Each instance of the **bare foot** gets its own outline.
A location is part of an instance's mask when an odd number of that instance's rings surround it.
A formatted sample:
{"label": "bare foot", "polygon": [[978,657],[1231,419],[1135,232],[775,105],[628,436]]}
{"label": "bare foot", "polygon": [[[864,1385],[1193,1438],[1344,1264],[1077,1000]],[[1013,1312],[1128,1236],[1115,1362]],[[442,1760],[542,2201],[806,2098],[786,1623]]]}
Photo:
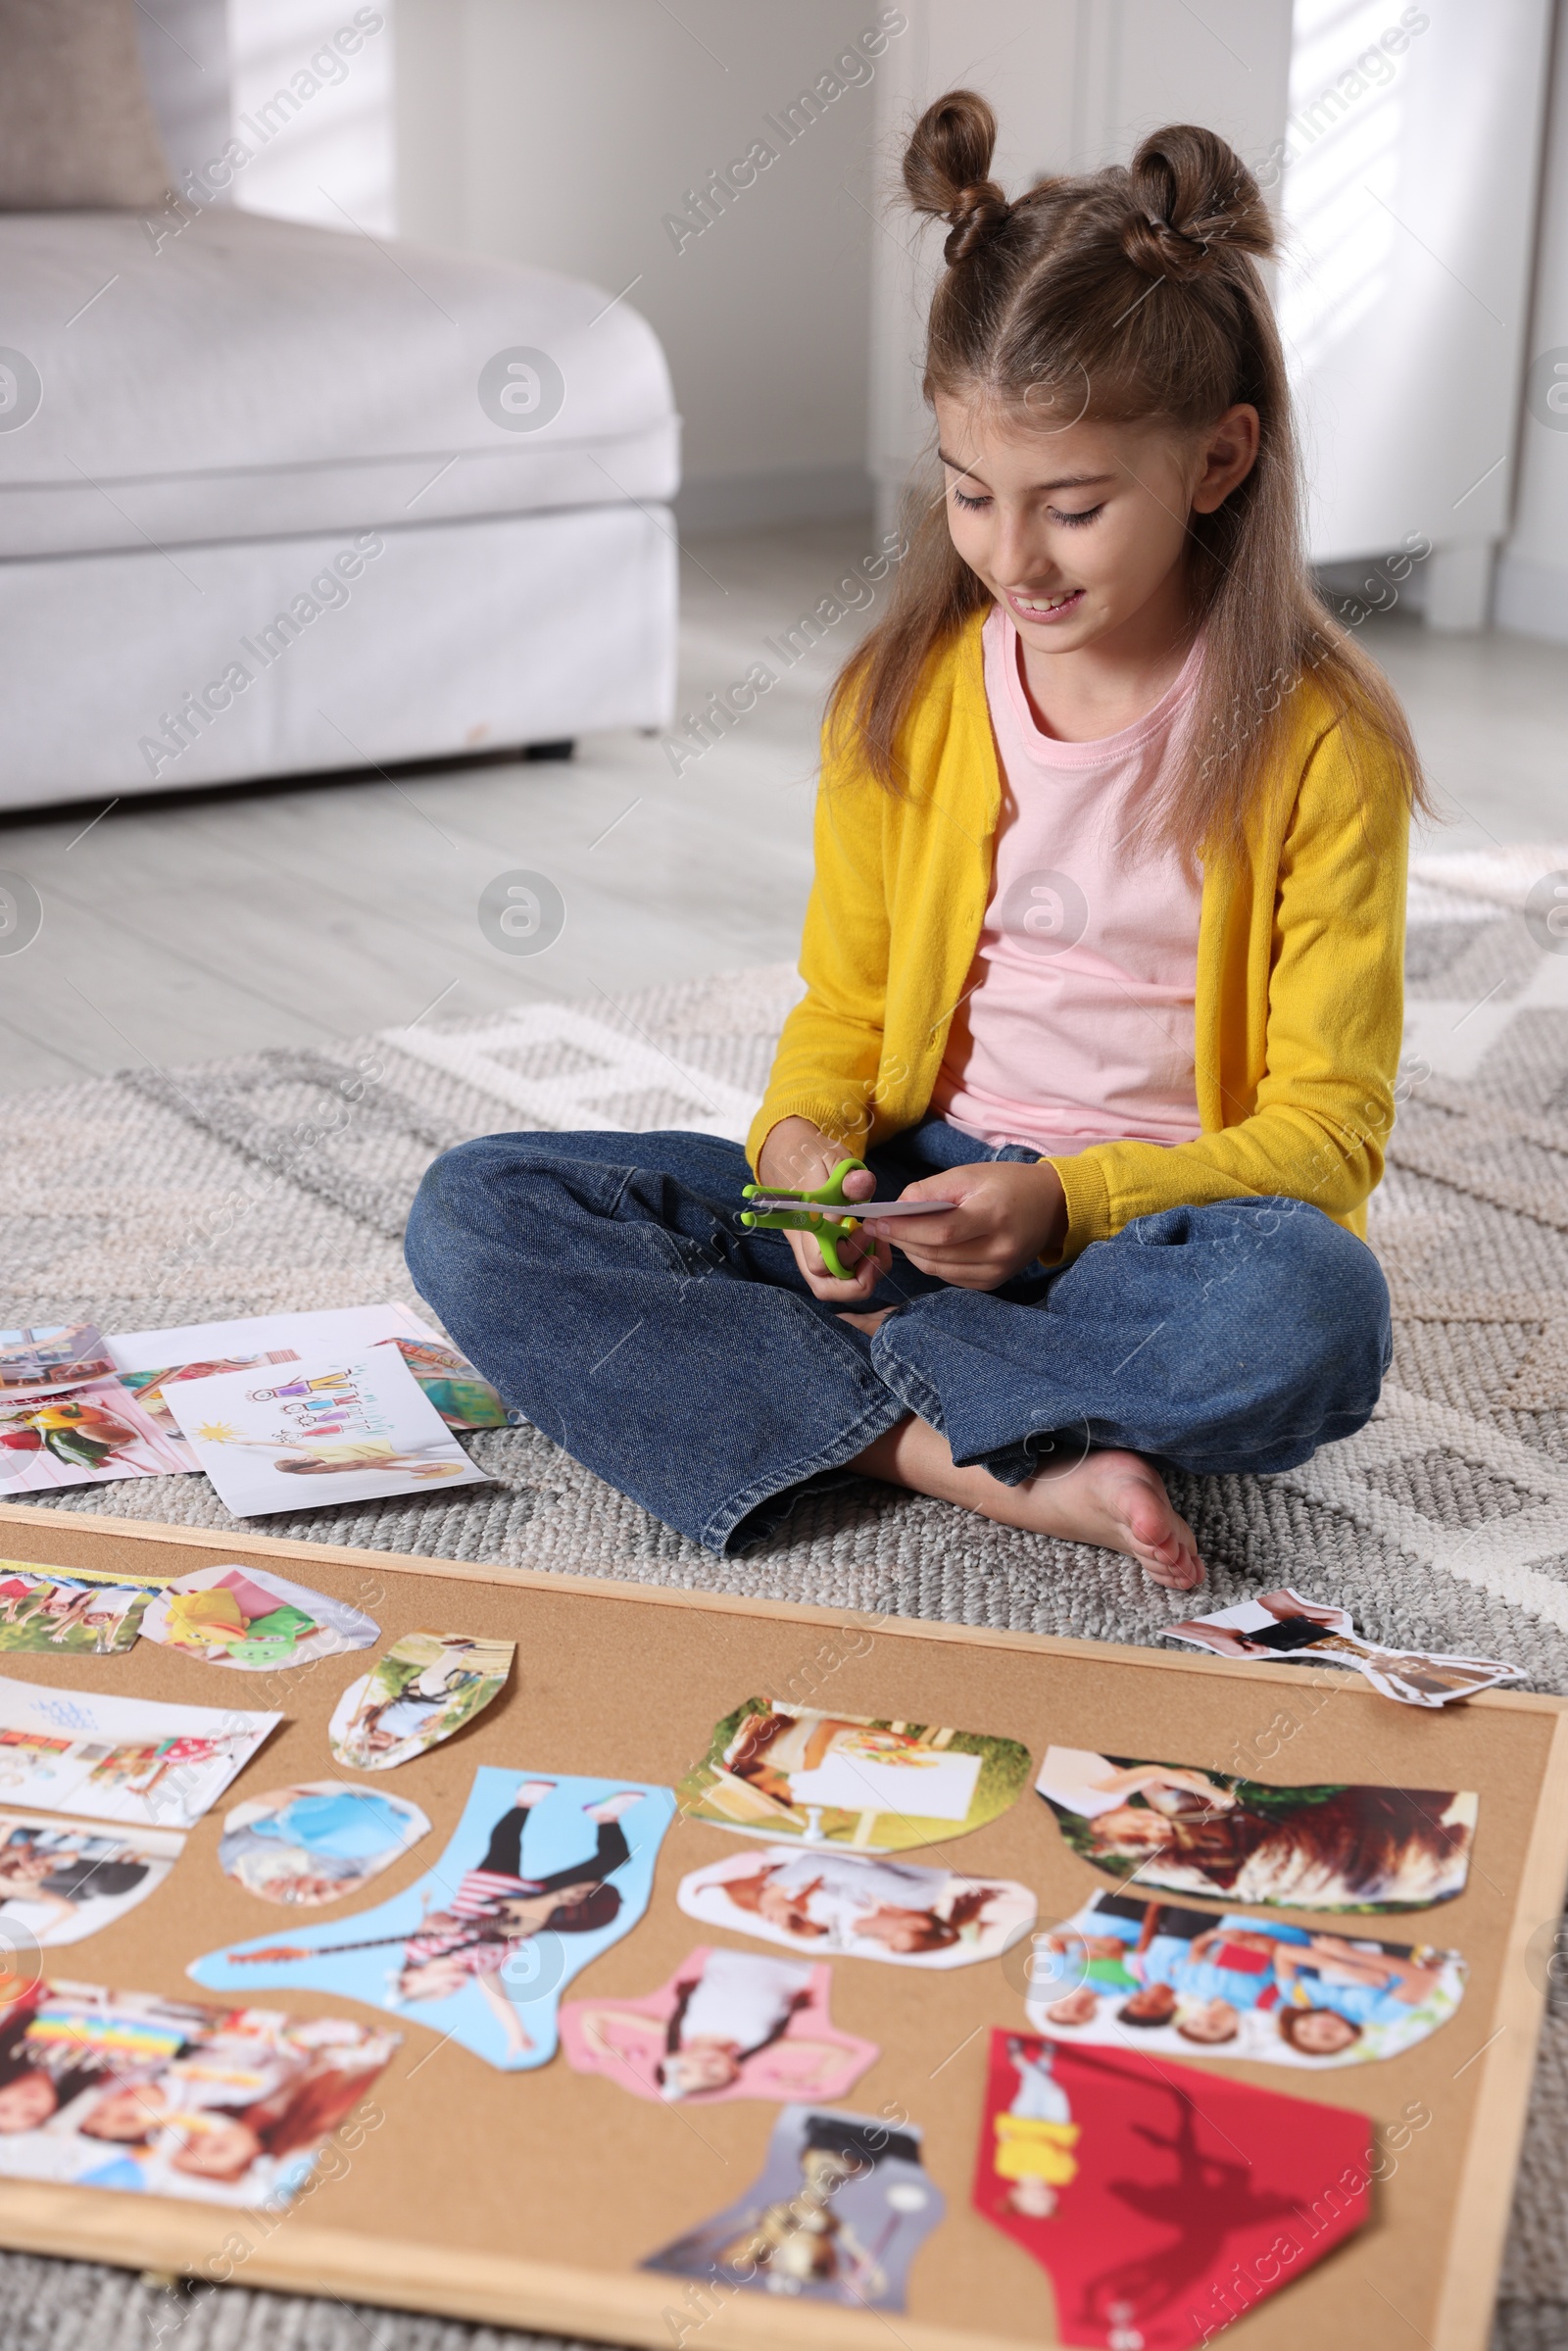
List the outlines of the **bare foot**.
{"label": "bare foot", "polygon": [[520,1784],[513,1800],[515,1808],[530,1809],[556,1790],[554,1782],[532,1781]]}
{"label": "bare foot", "polygon": [[1174,1511],[1157,1471],[1139,1454],[1119,1450],[1092,1451],[1072,1470],[1007,1487],[981,1467],[956,1467],[947,1441],[926,1423],[911,1415],[871,1444],[850,1466],[893,1484],[964,1506],[997,1523],[1114,1550],[1137,1560],[1159,1586],[1179,1592],[1191,1591],[1202,1581],[1204,1572],[1190,1526]]}
{"label": "bare foot", "polygon": [[874,1335],[881,1325],[896,1309],[891,1307],[863,1312],[841,1312],[837,1318],[853,1325],[869,1336]]}

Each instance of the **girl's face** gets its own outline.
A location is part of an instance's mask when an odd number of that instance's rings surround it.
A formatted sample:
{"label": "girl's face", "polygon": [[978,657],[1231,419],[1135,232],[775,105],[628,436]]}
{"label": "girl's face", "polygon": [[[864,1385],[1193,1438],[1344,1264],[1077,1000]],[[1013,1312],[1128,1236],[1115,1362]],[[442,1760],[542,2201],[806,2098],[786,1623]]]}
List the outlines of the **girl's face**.
{"label": "girl's face", "polygon": [[1293,2038],[1298,2049],[1306,2054],[1327,2055],[1337,2054],[1353,2043],[1357,2036],[1354,2025],[1332,2010],[1313,2010],[1296,2015],[1294,2023]]}
{"label": "girl's face", "polygon": [[1044,655],[1134,644],[1152,630],[1166,645],[1178,634],[1183,619],[1182,565],[1191,514],[1213,512],[1249,472],[1256,456],[1258,421],[1250,406],[1234,407],[1207,432],[1182,431],[1164,422],[1054,422],[1063,404],[1041,404],[1041,422],[988,400],[935,395],[951,537],[958,554],[1012,617],[1028,650]]}
{"label": "girl's face", "polygon": [[39,2070],[20,2077],[0,2089],[0,2135],[24,2134],[40,2127],[56,2112],[58,2100],[54,2085],[48,2075]]}

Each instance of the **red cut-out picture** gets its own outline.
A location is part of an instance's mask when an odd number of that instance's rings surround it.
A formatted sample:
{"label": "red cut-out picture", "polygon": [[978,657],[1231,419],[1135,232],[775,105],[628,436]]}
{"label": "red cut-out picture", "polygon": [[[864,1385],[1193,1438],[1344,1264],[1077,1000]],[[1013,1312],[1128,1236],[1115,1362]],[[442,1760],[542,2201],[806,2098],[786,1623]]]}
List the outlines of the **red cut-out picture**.
{"label": "red cut-out picture", "polygon": [[1371,2124],[1357,2112],[1291,2097],[1141,2055],[1064,2047],[1041,2037],[994,2030],[972,2200],[982,2215],[1037,2260],[1052,2279],[1059,2342],[1110,2351],[1187,2351],[1209,2340],[1245,2311],[1290,2283],[1362,2226],[1370,2215]]}

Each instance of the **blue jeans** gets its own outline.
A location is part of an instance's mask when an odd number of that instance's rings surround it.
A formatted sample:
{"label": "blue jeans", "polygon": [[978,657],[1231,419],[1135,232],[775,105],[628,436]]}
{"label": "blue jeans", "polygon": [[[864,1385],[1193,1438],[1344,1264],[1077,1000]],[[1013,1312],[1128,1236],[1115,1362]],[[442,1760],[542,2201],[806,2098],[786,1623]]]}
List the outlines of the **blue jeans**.
{"label": "blue jeans", "polygon": [[[898,1308],[870,1338],[807,1290],[784,1235],[739,1226],[747,1165],[739,1145],[694,1133],[494,1134],[446,1152],[423,1177],[405,1245],[411,1276],[457,1342],[511,1404],[585,1465],[677,1530],[722,1555],[772,1534],[804,1488],[838,1483],[861,1449],[912,1411],[947,1436],[956,1464],[979,1464],[1006,1485],[1078,1461],[1088,1447],[1127,1447],[1166,1465],[1205,1474],[1284,1471],[1369,1420],[1392,1349],[1388,1290],[1371,1250],[1313,1207],[1290,1199],[1248,1199],[1147,1215],[1057,1270],[1034,1266],[993,1292],[966,1291],[918,1272],[898,1252],[869,1303]],[[922,1176],[987,1157],[1032,1159],[1011,1146],[993,1151],[932,1116],[868,1154],[883,1199]]]}

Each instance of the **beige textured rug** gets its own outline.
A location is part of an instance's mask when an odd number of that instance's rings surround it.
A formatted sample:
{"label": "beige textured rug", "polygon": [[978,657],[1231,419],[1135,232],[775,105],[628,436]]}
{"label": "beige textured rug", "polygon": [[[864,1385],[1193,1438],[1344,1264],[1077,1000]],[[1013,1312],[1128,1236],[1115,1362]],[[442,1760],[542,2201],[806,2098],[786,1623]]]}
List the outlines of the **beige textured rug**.
{"label": "beige textured rug", "polygon": [[[1568,867],[1568,848],[1420,860],[1411,893],[1410,1076],[1372,1230],[1396,1296],[1397,1353],[1377,1418],[1361,1435],[1283,1477],[1186,1482],[1179,1496],[1211,1566],[1213,1606],[1268,1580],[1346,1599],[1368,1634],[1520,1659],[1539,1688],[1568,1692],[1568,956],[1526,910],[1540,875]],[[409,1198],[428,1157],[455,1141],[499,1128],[677,1125],[742,1132],[797,983],[777,966],[591,1005],[533,1006],[477,1024],[417,1027],[321,1053],[288,1051],[175,1071],[146,1069],[13,1101],[3,1141],[4,1320],[92,1318],[115,1330],[411,1296],[398,1240]],[[721,1565],[600,1484],[530,1428],[469,1440],[494,1487],[265,1521],[265,1533],[1076,1635],[1146,1641],[1184,1611],[1119,1557],[990,1527],[945,1506],[867,1486],[810,1501],[765,1548]],[[1560,2351],[1568,2341],[1568,1984],[1558,1985],[1546,2032],[1498,2314],[1496,2351]],[[185,2351],[454,2351],[522,2340],[437,2322],[234,2290],[193,2306],[171,2340]],[[148,2351],[170,2317],[167,2300],[110,2269],[0,2256],[6,2351]],[[225,1529],[234,1524],[200,1476],[75,1490],[55,1505]]]}

